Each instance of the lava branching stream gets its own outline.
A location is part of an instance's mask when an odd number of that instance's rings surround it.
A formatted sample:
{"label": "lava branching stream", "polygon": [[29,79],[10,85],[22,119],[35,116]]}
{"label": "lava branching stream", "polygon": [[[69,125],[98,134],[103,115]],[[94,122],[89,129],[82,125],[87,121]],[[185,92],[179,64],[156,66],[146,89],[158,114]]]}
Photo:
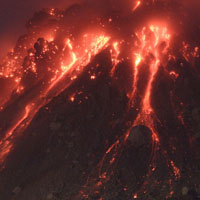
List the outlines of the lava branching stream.
{"label": "lava branching stream", "polygon": [[[35,14],[33,18],[27,22],[27,34],[19,38],[16,45],[1,62],[0,69],[0,86],[1,90],[0,103],[0,171],[6,170],[6,160],[15,149],[15,141],[23,136],[24,132],[40,109],[48,104],[51,100],[70,87],[87,70],[91,80],[95,80],[101,75],[101,71],[92,72],[101,65],[101,61],[93,66],[93,60],[103,52],[110,61],[110,66],[107,66],[112,84],[116,85],[120,91],[125,93],[127,104],[119,123],[123,124],[122,134],[117,135],[106,151],[95,170],[88,177],[87,181],[75,198],[80,199],[91,199],[90,194],[99,194],[114,173],[123,153],[129,144],[137,139],[137,129],[146,129],[145,133],[150,146],[148,169],[140,187],[132,189],[132,198],[137,198],[141,195],[146,193],[149,177],[155,176],[161,158],[168,170],[168,176],[166,180],[170,187],[169,192],[166,198],[173,196],[172,182],[181,178],[181,171],[175,161],[176,155],[185,152],[185,148],[191,153],[195,144],[193,130],[184,113],[184,108],[193,100],[179,92],[182,83],[183,77],[188,76],[188,80],[193,79],[194,83],[200,84],[199,53],[199,18],[193,19],[190,11],[183,2],[155,0],[136,1],[132,0],[115,2],[111,0],[97,3],[88,2],[74,5],[66,9],[45,9]],[[73,102],[76,97],[76,92],[68,98]],[[113,128],[113,135],[118,127],[116,122]],[[191,91],[186,95],[195,95],[195,91]],[[192,103],[197,105],[198,96]],[[128,190],[128,186],[123,185],[124,191]],[[160,183],[151,183],[152,187]],[[182,88],[183,92],[188,88]],[[100,195],[99,199],[104,199]]]}

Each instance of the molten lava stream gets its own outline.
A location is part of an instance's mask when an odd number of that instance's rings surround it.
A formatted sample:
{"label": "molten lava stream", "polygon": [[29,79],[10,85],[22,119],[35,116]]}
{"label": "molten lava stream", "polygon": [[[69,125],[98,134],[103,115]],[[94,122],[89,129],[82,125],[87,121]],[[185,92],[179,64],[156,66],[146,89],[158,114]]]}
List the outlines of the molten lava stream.
{"label": "molten lava stream", "polygon": [[[149,76],[147,84],[143,98],[141,104],[140,110],[137,117],[134,121],[131,127],[127,133],[125,137],[125,142],[129,136],[131,128],[135,127],[135,126],[139,125],[143,125],[147,127],[151,130],[153,143],[152,150],[152,168],[153,169],[149,169],[149,176],[155,166],[155,153],[160,145],[159,138],[159,134],[156,129],[155,123],[159,121],[153,108],[151,105],[151,100],[152,86],[162,60],[163,55],[167,52],[167,48],[169,47],[170,35],[168,32],[166,27],[160,26],[154,26],[152,25],[148,28],[144,27],[141,34],[137,34],[141,39],[141,47],[140,51],[136,53],[137,57],[136,58],[134,67],[135,69],[133,88],[133,92],[130,101],[133,102],[134,100],[135,93],[137,90],[137,81],[139,80],[138,73],[139,69],[138,68],[141,61],[146,57],[150,55],[153,57],[149,65]],[[171,167],[176,178],[180,178],[180,171],[175,165],[173,161],[169,159],[167,155],[163,153],[163,155],[166,159],[167,165],[171,165]],[[150,34],[150,38],[148,38],[149,36]]]}
{"label": "molten lava stream", "polygon": [[[63,52],[67,47],[70,52],[70,57],[65,59],[62,63],[60,72],[55,72],[57,73],[38,88],[37,88],[29,93],[25,94],[21,100],[23,105],[16,109],[16,114],[11,117],[12,125],[6,129],[0,142],[0,161],[1,171],[4,167],[3,165],[6,158],[9,154],[13,147],[14,143],[13,144],[14,139],[23,133],[23,132],[30,123],[39,109],[49,102],[54,97],[61,93],[65,89],[75,80],[77,76],[79,76],[87,65],[91,60],[93,56],[94,56],[104,49],[108,43],[109,37],[103,36],[105,35],[100,35],[96,34],[95,36],[88,34],[84,37],[82,47],[81,49],[79,44],[79,50],[74,50],[74,49],[71,43],[67,42],[66,46],[64,47]],[[67,65],[63,65],[66,59],[72,61]]]}
{"label": "molten lava stream", "polygon": [[[108,149],[100,162],[98,167],[99,171],[99,176],[100,182],[98,181],[96,185],[97,188],[101,186],[103,183],[108,181],[114,169],[113,166],[115,166],[118,159],[123,150],[123,146],[126,142],[131,132],[132,128],[139,125],[143,125],[149,128],[152,134],[152,140],[153,142],[151,156],[151,162],[147,176],[148,178],[155,169],[156,150],[160,148],[160,144],[159,135],[157,131],[155,126],[159,119],[158,120],[156,114],[151,104],[151,100],[152,88],[154,80],[162,61],[162,57],[166,54],[169,46],[170,36],[166,27],[164,26],[155,26],[151,25],[151,26],[143,28],[141,32],[136,34],[140,42],[140,46],[135,49],[139,49],[139,51],[133,53],[133,65],[134,71],[133,88],[132,92],[130,96],[129,105],[129,111],[127,112],[132,112],[132,107],[134,107],[134,101],[136,97],[138,88],[138,82],[140,79],[139,74],[141,62],[148,62],[149,70],[148,80],[146,85],[140,106],[139,111],[135,120],[133,120],[132,124],[128,130],[125,135],[124,135],[108,148]],[[166,159],[167,165],[170,165],[173,172],[178,179],[180,175],[179,169],[175,165],[173,161],[169,159],[167,155],[163,153],[163,155]],[[116,48],[117,44],[114,49],[115,50],[114,59],[115,57],[114,68],[111,75],[112,76],[116,66],[117,58],[119,54],[119,48]],[[133,198],[137,196],[136,193]],[[143,187],[145,187],[145,181]],[[82,196],[84,193],[82,190]]]}

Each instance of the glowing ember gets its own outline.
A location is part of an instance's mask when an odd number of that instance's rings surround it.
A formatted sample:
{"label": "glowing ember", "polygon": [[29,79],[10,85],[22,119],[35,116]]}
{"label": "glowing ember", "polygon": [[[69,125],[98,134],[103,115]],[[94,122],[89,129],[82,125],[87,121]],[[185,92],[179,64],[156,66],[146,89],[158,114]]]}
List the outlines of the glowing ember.
{"label": "glowing ember", "polygon": [[177,180],[178,179],[180,178],[180,171],[175,165],[173,161],[171,159],[171,162],[170,162],[174,172],[174,174]]}

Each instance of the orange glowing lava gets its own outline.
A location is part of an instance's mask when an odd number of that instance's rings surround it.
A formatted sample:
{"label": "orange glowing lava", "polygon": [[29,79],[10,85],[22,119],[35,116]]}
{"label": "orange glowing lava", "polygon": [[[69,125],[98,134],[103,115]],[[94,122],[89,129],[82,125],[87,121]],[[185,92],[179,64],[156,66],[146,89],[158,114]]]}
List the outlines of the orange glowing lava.
{"label": "orange glowing lava", "polygon": [[[90,34],[88,32],[87,36],[84,35],[81,43],[78,44],[78,46],[74,46],[69,39],[66,40],[66,44],[62,50],[63,52],[68,51],[68,57],[64,57],[61,63],[60,69],[54,70],[54,74],[39,93],[36,93],[34,97],[29,100],[24,97],[25,104],[23,108],[19,109],[19,116],[14,120],[13,125],[4,135],[0,142],[0,165],[2,170],[3,164],[6,158],[11,150],[13,146],[12,140],[15,138],[28,126],[39,109],[47,103],[55,96],[56,96],[73,82],[76,78],[83,70],[95,55],[99,53],[105,47],[109,40],[109,37],[96,33],[96,35]],[[48,53],[49,50],[47,45],[45,45],[43,50],[43,54]],[[68,81],[64,81],[64,83],[61,83],[66,77],[72,77]],[[76,99],[73,96],[69,98],[72,102]],[[91,79],[95,79],[95,76],[91,76]],[[8,75],[10,76],[13,74],[10,72],[8,72],[12,74]],[[18,79],[18,80],[20,84],[20,79]],[[20,89],[18,87],[17,91]],[[21,86],[23,90],[23,86]],[[61,84],[58,86],[59,83]],[[84,50],[87,49],[87,51]],[[36,71],[33,72],[36,73]]]}
{"label": "orange glowing lava", "polygon": [[[44,23],[33,19],[27,24],[28,33],[19,39],[15,47],[0,63],[0,115],[1,119],[0,136],[0,171],[4,169],[7,158],[14,149],[16,139],[23,135],[24,131],[28,127],[39,110],[66,89],[72,89],[68,86],[74,86],[89,68],[86,81],[96,86],[102,75],[107,80],[108,96],[112,95],[111,89],[116,88],[120,101],[124,100],[124,110],[118,120],[115,111],[108,115],[110,120],[108,124],[118,130],[111,140],[106,141],[106,149],[103,157],[99,162],[97,179],[95,186],[102,187],[104,182],[108,181],[114,172],[113,168],[117,163],[124,147],[130,138],[130,134],[134,134],[131,130],[137,126],[144,126],[151,131],[151,148],[150,163],[148,174],[142,177],[148,177],[157,170],[156,161],[157,157],[156,150],[162,157],[175,181],[181,177],[181,172],[178,167],[179,165],[169,157],[168,147],[162,144],[164,137],[158,131],[167,124],[164,116],[160,117],[159,112],[163,105],[157,104],[155,94],[162,89],[161,85],[169,82],[172,85],[182,81],[183,69],[190,62],[192,66],[200,60],[200,49],[196,44],[190,45],[186,39],[179,41],[174,41],[177,37],[174,19],[166,14],[166,24],[159,22],[158,16],[162,13],[159,9],[168,10],[164,7],[170,5],[169,1],[150,1],[134,0],[127,4],[123,2],[115,5],[110,0],[104,9],[99,8],[98,12],[91,11],[85,12],[83,8],[87,4],[72,7],[68,10],[59,11],[53,8],[42,12],[40,18],[44,17]],[[90,94],[85,94],[77,90],[71,92],[67,99],[71,105],[79,104],[78,95],[84,95],[84,100],[90,100]],[[178,107],[173,117],[179,120],[179,128],[185,125],[184,112]],[[100,61],[92,67],[95,56],[102,59],[102,55],[96,56],[103,51],[109,60],[102,68]],[[158,76],[167,72],[167,78],[163,76],[162,84],[157,86],[156,81],[162,79]],[[173,101],[173,91],[169,89],[169,109]],[[139,193],[130,193],[133,199],[139,198]],[[82,197],[89,198],[88,194],[81,193]],[[178,102],[178,98],[174,97],[178,105],[184,101]],[[105,74],[99,70],[108,69]],[[168,182],[172,185],[171,176]],[[180,62],[176,57],[180,54]],[[124,3],[124,8],[118,7]],[[162,92],[157,97],[164,96]],[[122,188],[127,191],[128,186]],[[175,69],[177,62],[179,66]],[[187,99],[183,94],[183,99]],[[81,18],[77,17],[80,13]],[[152,16],[156,13],[155,18]],[[112,106],[115,104],[107,104]]]}
{"label": "orange glowing lava", "polygon": [[111,76],[113,76],[116,69],[117,64],[121,61],[119,59],[120,51],[119,42],[114,42],[112,45],[113,48],[110,50],[112,62],[113,64],[113,66],[111,70]]}
{"label": "orange glowing lava", "polygon": [[133,11],[134,11],[141,5],[141,1],[137,1],[132,10]]}

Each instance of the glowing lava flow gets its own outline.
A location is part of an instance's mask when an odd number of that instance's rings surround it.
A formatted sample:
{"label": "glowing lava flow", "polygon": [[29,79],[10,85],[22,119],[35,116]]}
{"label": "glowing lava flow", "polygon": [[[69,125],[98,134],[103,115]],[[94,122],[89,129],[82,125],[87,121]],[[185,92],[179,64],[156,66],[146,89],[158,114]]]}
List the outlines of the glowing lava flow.
{"label": "glowing lava flow", "polygon": [[[139,42],[137,47],[138,51],[133,52],[133,66],[134,70],[133,79],[133,87],[129,102],[130,109],[135,106],[135,99],[137,95],[139,76],[140,66],[145,63],[148,67],[148,79],[139,109],[139,111],[135,120],[133,120],[132,124],[127,132],[123,138],[117,139],[117,141],[108,148],[105,154],[100,162],[98,167],[99,171],[99,180],[96,184],[97,189],[105,182],[109,180],[110,176],[113,172],[113,167],[116,163],[119,156],[123,148],[123,144],[125,144],[131,133],[132,128],[139,125],[143,125],[147,127],[151,130],[153,143],[151,157],[151,164],[148,176],[154,171],[156,167],[154,162],[156,158],[155,153],[158,148],[160,144],[158,133],[156,129],[155,125],[157,121],[156,113],[151,105],[151,101],[152,85],[155,79],[155,77],[161,64],[163,56],[166,54],[169,46],[170,38],[170,34],[165,26],[156,26],[152,25],[148,27],[144,27],[140,33],[135,33],[138,38]],[[175,165],[173,161],[167,158],[167,164],[171,165],[171,167],[176,178],[180,178],[180,171]],[[115,51],[114,58],[115,58],[113,63],[114,67],[112,73],[112,75],[114,71],[116,66],[117,59],[120,53],[118,43],[115,43],[114,47]],[[104,167],[106,160],[109,162],[109,166]],[[133,198],[137,198],[137,194],[133,194]],[[83,197],[85,195],[83,191],[80,192]],[[110,52],[113,53],[113,51]]]}
{"label": "glowing lava flow", "polygon": [[[112,67],[110,71],[109,87],[122,84],[119,73],[122,72],[131,72],[127,78],[127,84],[122,90],[126,104],[126,108],[119,120],[115,120],[116,127],[119,123],[120,130],[124,134],[113,136],[116,142],[113,145],[113,140],[106,142],[108,148],[98,166],[98,182],[95,178],[95,186],[99,187],[110,178],[114,172],[113,168],[124,149],[123,147],[131,136],[134,127],[142,125],[150,129],[152,138],[152,150],[150,158],[151,162],[148,175],[155,170],[156,150],[163,155],[165,161],[176,179],[180,178],[180,171],[173,160],[168,158],[168,147],[162,147],[162,135],[159,135],[157,125],[162,128],[165,120],[157,118],[158,112],[151,102],[153,98],[153,87],[159,71],[165,60],[177,62],[175,55],[181,54],[189,64],[193,58],[199,59],[199,47],[195,46],[191,53],[191,46],[186,42],[182,41],[183,48],[181,53],[179,46],[173,41],[177,47],[178,52],[168,45],[172,40],[171,33],[166,26],[161,23],[149,25],[146,25],[152,16],[166,18],[169,26],[179,24],[181,28],[185,18],[184,16],[182,21],[174,19],[177,16],[172,12],[178,12],[177,6],[172,1],[156,0],[158,1],[150,0],[146,1],[134,0],[129,2],[121,1],[115,5],[114,1],[103,1],[107,7],[102,9],[99,5],[97,11],[95,6],[90,7],[88,3],[81,5],[75,5],[68,9],[59,11],[60,10],[52,9],[39,13],[31,20],[27,23],[28,31],[27,35],[20,38],[14,49],[0,65],[0,87],[1,91],[0,102],[0,171],[4,168],[5,161],[9,154],[14,149],[15,139],[22,135],[38,111],[55,97],[71,85],[81,74],[94,56],[109,46]],[[173,69],[168,74],[175,79],[182,76]],[[177,111],[181,122],[184,126],[184,117],[181,112]],[[98,75],[93,73],[89,75],[91,80],[96,79]],[[75,102],[75,92],[69,98],[71,102]],[[138,198],[138,194],[134,194],[133,198]],[[130,67],[129,71],[121,68]],[[89,197],[83,192],[81,196]],[[102,31],[91,31],[95,28]],[[179,65],[183,68],[183,62]],[[187,12],[183,15],[188,17]],[[111,113],[113,117],[116,114]],[[167,66],[165,71],[168,72]],[[185,30],[187,26],[183,26]],[[176,43],[180,44],[180,40]],[[119,94],[121,89],[119,86]]]}
{"label": "glowing lava flow", "polygon": [[[82,40],[79,44],[77,48],[72,45],[70,40],[67,40],[66,44],[62,51],[69,51],[69,57],[63,58],[63,61],[61,63],[60,70],[55,71],[55,74],[46,81],[45,85],[40,88],[39,92],[36,92],[34,96],[30,99],[29,95],[25,96],[23,100],[24,106],[17,109],[17,118],[12,119],[13,123],[12,127],[1,135],[4,135],[0,142],[0,165],[2,170],[4,166],[3,165],[5,160],[12,148],[14,144],[14,139],[18,137],[25,129],[28,126],[39,109],[49,102],[52,98],[56,96],[66,88],[72,83],[74,79],[73,77],[81,74],[85,66],[90,62],[92,57],[99,53],[105,47],[109,40],[109,37],[102,35],[95,34],[95,36],[92,34],[87,34],[87,36],[84,36]],[[47,49],[44,51],[48,51]]]}
{"label": "glowing lava flow", "polygon": [[113,78],[114,73],[116,69],[117,64],[121,61],[118,59],[118,58],[120,54],[119,43],[120,42],[114,42],[112,46],[113,48],[110,50],[112,62],[113,64],[113,66],[111,70],[111,75]]}
{"label": "glowing lava flow", "polygon": [[[151,105],[151,101],[152,85],[154,81],[156,75],[161,64],[162,58],[167,52],[169,46],[170,36],[166,27],[160,26],[156,26],[152,25],[149,27],[144,27],[141,34],[137,34],[141,40],[141,48],[139,52],[135,53],[136,56],[134,68],[134,72],[133,92],[130,101],[134,103],[135,94],[137,87],[137,81],[139,80],[138,73],[140,64],[142,60],[149,60],[149,76],[146,88],[144,94],[142,98],[141,107],[136,119],[133,123],[132,126],[125,136],[125,142],[130,134],[130,130],[134,127],[138,125],[143,125],[147,127],[151,130],[152,134],[153,145],[152,150],[152,159],[155,159],[155,152],[159,143],[159,136],[157,131],[155,125],[157,119],[155,111]],[[170,163],[171,167],[176,178],[180,178],[180,171],[175,165],[173,161],[167,158],[169,164]],[[152,163],[152,169],[155,169],[154,163]]]}
{"label": "glowing lava flow", "polygon": [[20,124],[22,124],[22,123],[28,116],[30,111],[30,107],[26,105],[25,112],[22,117],[20,117],[19,121],[16,122],[16,124],[14,124],[12,128],[7,132],[5,136],[0,142],[1,153],[0,154],[0,163],[1,165],[4,161],[6,157],[9,153],[12,147],[12,142],[13,141],[9,140],[13,138],[12,135],[14,131],[18,128],[19,128]]}
{"label": "glowing lava flow", "polygon": [[[144,27],[141,33],[142,34],[137,34],[140,40],[141,37],[141,47],[139,52],[134,54],[136,55],[136,56],[134,68],[134,73],[133,92],[131,97],[131,101],[133,101],[134,100],[135,92],[137,89],[137,82],[139,79],[138,74],[140,63],[142,59],[149,60],[149,76],[147,85],[145,91],[141,106],[140,111],[133,125],[133,126],[140,125],[144,125],[148,127],[149,127],[153,134],[153,137],[154,141],[159,142],[158,135],[154,129],[153,120],[152,118],[154,114],[154,111],[151,105],[151,98],[152,84],[159,67],[161,59],[162,54],[164,54],[169,45],[170,34],[167,32],[167,28],[165,27],[161,27],[152,25],[149,27]],[[164,41],[164,48],[163,46],[161,50],[161,45],[163,44]]]}
{"label": "glowing lava flow", "polygon": [[141,5],[141,1],[137,1],[135,5],[132,10],[133,11],[134,11]]}

